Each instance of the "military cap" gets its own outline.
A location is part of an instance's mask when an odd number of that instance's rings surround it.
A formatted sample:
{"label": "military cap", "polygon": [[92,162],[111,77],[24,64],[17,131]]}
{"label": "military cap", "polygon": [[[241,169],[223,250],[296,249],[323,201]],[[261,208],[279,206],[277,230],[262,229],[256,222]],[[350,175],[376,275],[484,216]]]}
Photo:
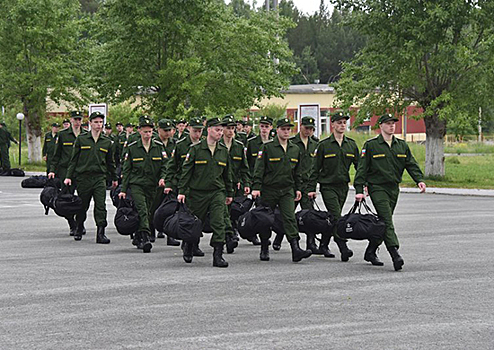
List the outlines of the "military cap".
{"label": "military cap", "polygon": [[201,119],[202,121],[206,121],[207,119],[207,117],[206,116],[202,116]]}
{"label": "military cap", "polygon": [[245,123],[245,125],[249,126],[253,126],[253,121],[249,119],[249,121],[248,119]]}
{"label": "military cap", "polygon": [[294,124],[289,120],[291,119],[285,118],[280,118],[277,122],[277,128],[287,126],[294,126]]}
{"label": "military cap", "polygon": [[5,122],[1,122],[0,125],[3,125],[1,126],[6,127],[6,123]]}
{"label": "military cap", "polygon": [[189,125],[193,128],[203,128],[204,126],[201,118],[193,118],[189,121]]}
{"label": "military cap", "polygon": [[236,123],[238,124],[245,125],[246,124],[244,120],[237,120]]}
{"label": "military cap", "polygon": [[273,123],[273,122],[272,118],[265,116],[261,116],[259,120],[259,122],[263,124],[267,124],[272,125]]}
{"label": "military cap", "polygon": [[62,123],[70,123],[70,120],[68,119],[64,119]]}
{"label": "military cap", "polygon": [[331,117],[331,122],[334,122],[339,120],[344,119],[348,120],[350,117],[342,112],[335,112]]}
{"label": "military cap", "polygon": [[146,127],[146,126],[150,127],[154,127],[154,125],[152,119],[147,116],[141,116],[139,120],[139,127]]}
{"label": "military cap", "polygon": [[224,117],[221,122],[221,125],[226,126],[235,126],[238,121],[236,122],[233,116],[229,115]]}
{"label": "military cap", "polygon": [[308,127],[315,127],[315,119],[313,117],[305,116],[307,117],[303,117],[301,121],[301,125]]}
{"label": "military cap", "polygon": [[186,119],[182,118],[180,120],[179,118],[176,122],[176,124],[185,123],[183,124],[187,123]]}
{"label": "military cap", "polygon": [[91,121],[96,118],[100,118],[104,119],[104,114],[100,113],[102,112],[96,111],[94,113],[93,111],[89,117],[90,122]]}
{"label": "military cap", "polygon": [[105,125],[105,129],[112,129],[112,127],[110,123],[106,123]]}
{"label": "military cap", "polygon": [[82,112],[78,111],[71,111],[70,114],[71,118],[78,119],[82,119],[83,117]]}
{"label": "military cap", "polygon": [[124,125],[120,122],[118,122],[114,125],[119,126],[119,125],[122,126]]}
{"label": "military cap", "polygon": [[60,125],[59,124],[55,122],[56,123],[52,123],[51,126],[54,127],[59,127]]}
{"label": "military cap", "polygon": [[218,117],[214,117],[207,120],[207,127],[220,126],[222,125],[222,121]]}
{"label": "military cap", "polygon": [[158,124],[160,129],[166,130],[170,130],[174,127],[172,121],[168,119],[161,119]]}
{"label": "military cap", "polygon": [[390,121],[398,122],[399,120],[399,119],[395,117],[391,114],[385,114],[379,117],[378,123],[381,124]]}
{"label": "military cap", "polygon": [[131,123],[127,123],[125,126],[126,128],[129,127],[133,127],[135,126]]}

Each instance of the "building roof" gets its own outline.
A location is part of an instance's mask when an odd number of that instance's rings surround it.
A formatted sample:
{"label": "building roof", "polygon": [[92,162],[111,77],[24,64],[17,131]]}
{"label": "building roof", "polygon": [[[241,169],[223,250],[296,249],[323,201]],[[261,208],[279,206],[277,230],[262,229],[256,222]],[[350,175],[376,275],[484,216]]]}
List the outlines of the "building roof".
{"label": "building roof", "polygon": [[288,89],[281,92],[284,94],[334,94],[336,90],[332,87],[326,84],[305,84],[303,85],[290,85]]}

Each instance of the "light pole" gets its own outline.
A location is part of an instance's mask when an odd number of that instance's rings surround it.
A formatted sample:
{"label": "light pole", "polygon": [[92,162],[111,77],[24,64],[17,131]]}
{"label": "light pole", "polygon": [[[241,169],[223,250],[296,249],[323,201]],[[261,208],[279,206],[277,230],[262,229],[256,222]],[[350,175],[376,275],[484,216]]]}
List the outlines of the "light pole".
{"label": "light pole", "polygon": [[24,118],[25,117],[23,113],[18,113],[16,116],[16,117],[19,121],[19,141],[18,139],[19,145],[19,167],[21,164],[21,145],[22,125],[22,121]]}

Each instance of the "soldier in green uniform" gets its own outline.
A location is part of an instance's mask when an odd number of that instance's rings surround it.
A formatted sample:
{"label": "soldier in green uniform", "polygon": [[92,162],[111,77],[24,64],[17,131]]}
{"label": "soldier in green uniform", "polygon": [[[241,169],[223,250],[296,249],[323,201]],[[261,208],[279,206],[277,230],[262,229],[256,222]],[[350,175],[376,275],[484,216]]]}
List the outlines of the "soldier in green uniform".
{"label": "soldier in green uniform", "polygon": [[87,122],[85,122],[81,124],[82,129],[87,132],[88,130],[89,132],[89,123]]}
{"label": "soldier in green uniform", "polygon": [[120,133],[118,137],[119,141],[118,147],[120,158],[121,163],[125,154],[124,149],[129,140],[130,136],[134,134],[134,127],[132,123],[128,123],[125,125],[125,129],[123,133]]}
{"label": "soldier in green uniform", "polygon": [[[245,148],[243,143],[235,139],[235,134],[236,124],[233,116],[227,116],[222,120],[223,132],[222,143],[227,147],[229,154],[232,173],[232,177],[234,188],[234,197],[238,197],[250,194],[250,175],[245,153]],[[233,224],[230,219],[230,214],[229,210],[225,213],[226,235],[226,243],[227,253],[231,254],[238,245],[238,238],[233,228]]]}
{"label": "soldier in green uniform", "polygon": [[58,134],[59,124],[57,123],[52,123],[51,127],[51,131],[50,131],[45,134],[43,147],[42,152],[43,158],[46,162],[47,171],[47,175],[50,171],[50,164],[54,151]]}
{"label": "soldier in green uniform", "polygon": [[[172,152],[172,156],[167,165],[167,168],[165,182],[166,183],[165,194],[166,194],[172,191],[178,194],[178,183],[182,173],[182,167],[189,150],[190,146],[197,144],[201,141],[202,135],[203,123],[201,118],[192,118],[189,123],[188,129],[189,133],[186,137],[176,142],[175,148]],[[199,240],[192,247],[193,256],[204,257],[204,252],[199,247]]]}
{"label": "soldier in green uniform", "polygon": [[[401,270],[405,262],[398,252],[399,242],[395,232],[392,217],[399,195],[399,184],[402,180],[402,176],[405,169],[417,184],[421,192],[425,192],[426,186],[423,180],[423,175],[406,142],[394,136],[395,124],[399,119],[389,114],[385,114],[379,118],[380,135],[367,141],[363,147],[354,182],[356,193],[356,201],[364,200],[364,186],[367,186],[368,192],[378,215],[384,220],[386,227],[384,241],[392,259],[395,271]],[[383,241],[370,241],[363,259],[377,266],[384,265],[377,257],[376,250]]]}
{"label": "soldier in green uniform", "polygon": [[[336,221],[341,217],[341,212],[347,198],[350,180],[349,171],[352,164],[356,170],[358,165],[359,155],[359,150],[354,140],[345,136],[349,116],[339,112],[331,115],[331,125],[333,133],[327,138],[323,140],[319,143],[315,152],[316,156],[308,187],[310,198],[316,199],[316,184],[320,183],[320,189],[326,209],[333,215]],[[329,243],[332,235],[339,248],[341,256],[341,260],[345,262],[354,254],[348,247],[345,240],[338,237],[336,233],[337,227],[335,226],[332,232],[323,233],[320,248],[325,257],[333,258],[334,254],[329,250]]]}
{"label": "soldier in green uniform", "polygon": [[62,123],[63,130],[68,129],[71,125],[70,119],[64,119]]}
{"label": "soldier in green uniform", "polygon": [[[274,210],[277,205],[280,210],[285,231],[292,250],[292,261],[297,262],[312,255],[311,250],[302,250],[299,246],[299,236],[297,224],[294,211],[295,209],[295,201],[299,201],[302,195],[301,190],[303,185],[302,182],[303,169],[301,169],[301,153],[299,148],[289,141],[291,128],[293,125],[288,118],[283,118],[278,120],[277,125],[277,136],[271,141],[264,143],[258,153],[253,178],[252,193],[253,199],[262,196],[262,201],[270,206]],[[271,233],[267,235],[261,233],[261,245],[260,260],[265,261],[269,261],[269,240]]]}
{"label": "soldier in green uniform", "polygon": [[[270,117],[264,116],[260,116],[259,127],[260,131],[258,136],[254,136],[247,140],[246,155],[250,173],[252,178],[254,173],[254,169],[258,155],[258,153],[262,145],[272,139],[271,133],[273,126],[273,121]],[[256,234],[252,241],[253,245],[260,245],[261,243]]]}
{"label": "soldier in green uniform", "polygon": [[[87,132],[81,129],[82,117],[82,113],[78,111],[72,111],[70,120],[71,126],[59,132],[52,158],[50,164],[50,171],[48,174],[48,178],[59,178],[62,182],[67,176],[67,171],[71,159],[74,143],[77,137],[81,134],[85,134]],[[66,218],[69,224],[70,230],[70,236],[74,236],[76,229],[76,223],[74,217]],[[74,189],[76,184],[71,184]],[[82,234],[85,234],[85,229],[83,229]]]}
{"label": "soldier in green uniform", "polygon": [[152,246],[150,241],[151,227],[154,214],[153,204],[159,187],[162,193],[165,186],[166,156],[163,143],[160,141],[152,138],[153,128],[153,123],[149,117],[145,116],[140,119],[139,123],[140,127],[139,132],[141,138],[128,144],[124,158],[123,167],[122,190],[118,197],[125,198],[129,187],[132,192],[132,196],[140,218],[139,226],[136,239],[139,241],[138,247],[145,253],[151,252]]}
{"label": "soldier in green uniform", "polygon": [[[245,145],[247,144],[247,139],[248,139],[247,135],[244,130],[245,121],[243,120],[238,120],[236,121],[235,138],[241,142]],[[231,115],[229,115],[225,117],[234,117]]]}
{"label": "soldier in green uniform", "polygon": [[[165,161],[166,165],[172,158],[172,154],[175,147],[176,142],[172,135],[172,131],[174,128],[172,121],[168,119],[161,119],[158,123],[158,133],[159,137],[157,140],[163,143]],[[153,205],[151,212],[154,213],[164,199],[164,193],[162,189],[158,188]],[[153,235],[155,235],[155,229],[159,230],[158,231],[157,238],[164,238],[165,236],[161,228],[156,228],[151,225],[151,240],[153,243]],[[181,244],[173,238],[168,236],[167,239],[167,245],[172,246],[178,246]]]}
{"label": "soldier in green uniform", "polygon": [[[212,118],[207,122],[208,130],[208,136],[199,143],[191,146],[184,162],[181,176],[178,186],[179,195],[177,199],[181,202],[185,202],[187,194],[187,204],[191,210],[203,223],[209,211],[210,217],[210,225],[213,232],[211,237],[210,244],[214,249],[213,258],[213,266],[220,267],[228,267],[228,263],[223,258],[223,249],[225,242],[225,206],[232,203],[233,187],[228,150],[224,143],[219,142],[223,134],[223,127],[219,118]],[[188,263],[192,262],[193,253],[191,244],[185,242],[183,259]]]}
{"label": "soldier in green uniform", "polygon": [[9,155],[10,141],[11,141],[17,144],[19,141],[15,140],[7,129],[6,124],[2,122],[0,125],[0,163],[2,167],[3,171],[2,175],[9,175],[10,173],[11,165]]}
{"label": "soldier in green uniform", "polygon": [[249,119],[249,120],[245,122],[244,131],[246,133],[247,137],[247,139],[249,139],[256,136],[252,129],[253,129],[253,121]]}
{"label": "soldier in green uniform", "polygon": [[106,238],[105,231],[107,224],[106,195],[106,176],[109,173],[113,181],[113,187],[116,187],[118,183],[116,178],[114,159],[112,153],[113,141],[103,134],[103,129],[104,115],[99,112],[93,112],[89,118],[91,129],[88,133],[81,134],[75,139],[72,153],[64,184],[71,187],[73,179],[77,182],[77,192],[83,203],[83,208],[81,212],[76,215],[77,229],[74,236],[75,241],[81,240],[84,228],[84,223],[87,217],[87,210],[89,209],[91,198],[94,198],[94,218],[97,228],[96,243],[106,244],[110,243],[110,239]]}
{"label": "soldier in green uniform", "polygon": [[178,141],[186,137],[188,133],[188,130],[186,129],[187,123],[188,122],[184,119],[179,119],[176,123],[176,131],[174,135],[173,136],[174,139]]}

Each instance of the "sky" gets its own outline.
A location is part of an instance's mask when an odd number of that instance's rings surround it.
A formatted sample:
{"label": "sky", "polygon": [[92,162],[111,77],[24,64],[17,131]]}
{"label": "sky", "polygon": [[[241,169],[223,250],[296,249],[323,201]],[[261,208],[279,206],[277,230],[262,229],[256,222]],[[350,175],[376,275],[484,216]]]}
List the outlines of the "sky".
{"label": "sky", "polygon": [[[302,12],[309,14],[312,14],[319,9],[320,1],[321,0],[293,0],[293,2],[298,9]],[[265,0],[255,0],[259,7],[259,5],[265,3]],[[329,0],[324,0],[327,7],[328,6],[329,6]],[[230,2],[230,0],[225,0],[226,4]],[[252,4],[252,0],[246,0],[249,2]],[[272,0],[271,0],[271,4],[273,3]],[[330,8],[332,8],[331,4]]]}

